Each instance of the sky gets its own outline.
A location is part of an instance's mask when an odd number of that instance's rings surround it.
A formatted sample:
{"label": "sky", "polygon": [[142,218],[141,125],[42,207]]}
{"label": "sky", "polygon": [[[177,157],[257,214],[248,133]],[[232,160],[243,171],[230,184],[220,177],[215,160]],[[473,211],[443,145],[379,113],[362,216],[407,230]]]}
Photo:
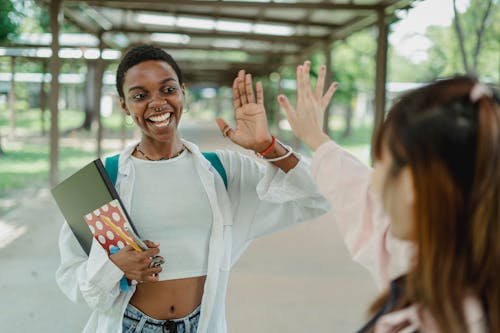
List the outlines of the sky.
{"label": "sky", "polygon": [[[399,54],[407,57],[416,63],[425,60],[427,56],[426,50],[431,46],[430,41],[423,35],[428,27],[432,25],[439,26],[448,26],[452,24],[453,14],[453,4],[452,0],[425,0],[417,3],[413,9],[401,13],[402,19],[393,25],[391,29],[392,33],[389,36],[389,41],[396,51]],[[470,1],[466,0],[457,0],[457,7],[460,12],[464,11]]]}

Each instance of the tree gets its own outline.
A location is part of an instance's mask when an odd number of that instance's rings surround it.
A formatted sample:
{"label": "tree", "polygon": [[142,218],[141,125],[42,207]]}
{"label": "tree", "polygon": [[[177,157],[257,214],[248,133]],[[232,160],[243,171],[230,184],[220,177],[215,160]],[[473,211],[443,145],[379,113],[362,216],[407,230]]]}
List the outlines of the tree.
{"label": "tree", "polygon": [[466,73],[477,74],[479,57],[481,50],[485,28],[493,23],[489,19],[494,7],[493,0],[471,0],[469,8],[465,12],[464,14],[460,14],[457,8],[456,0],[453,0],[454,18],[454,26],[458,41],[463,67]]}
{"label": "tree", "polygon": [[[427,28],[424,36],[430,40],[431,46],[427,51],[428,59],[417,64],[414,76],[416,82],[428,82],[437,78],[469,73],[478,77],[481,81],[491,83],[500,81],[500,38],[500,5],[497,0],[493,0],[487,19],[483,21],[489,0],[470,0],[469,6],[463,13],[458,13],[462,36],[458,38],[456,23],[452,22],[451,26],[431,26]],[[481,42],[478,44],[478,34],[481,34]]]}
{"label": "tree", "polygon": [[339,88],[335,94],[335,104],[344,106],[345,114],[344,112],[345,126],[341,137],[349,137],[352,133],[352,119],[355,102],[359,92],[374,91],[375,72],[376,37],[377,31],[373,28],[369,28],[354,34],[344,40],[334,44],[332,50],[333,69],[334,73],[334,81],[340,82]]}
{"label": "tree", "polygon": [[0,42],[3,42],[7,40],[9,36],[13,34],[17,31],[18,27],[18,22],[15,20],[17,12],[14,7],[10,0],[0,0]]}
{"label": "tree", "polygon": [[[11,1],[9,0],[0,0],[0,43],[5,42],[11,36],[16,33],[18,27],[18,23],[16,20],[17,13]],[[4,155],[4,152],[2,148],[1,133],[0,134],[0,157]]]}

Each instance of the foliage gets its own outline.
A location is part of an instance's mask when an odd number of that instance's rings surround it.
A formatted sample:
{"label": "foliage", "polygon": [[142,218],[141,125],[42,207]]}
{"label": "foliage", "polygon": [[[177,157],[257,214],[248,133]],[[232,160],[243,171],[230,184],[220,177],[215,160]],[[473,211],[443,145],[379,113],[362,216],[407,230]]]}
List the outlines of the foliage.
{"label": "foliage", "polygon": [[50,31],[50,17],[48,12],[47,7],[38,5],[34,0],[23,0],[24,6],[21,10],[24,15],[24,17],[20,26],[20,33],[46,33]]}
{"label": "foliage", "polygon": [[0,0],[0,42],[8,40],[12,35],[16,33],[19,25],[19,12],[15,8],[13,4],[10,0]]}
{"label": "foliage", "polygon": [[341,104],[348,106],[352,104],[355,97],[359,91],[373,91],[375,78],[376,39],[377,33],[376,29],[370,28],[354,34],[344,40],[334,44],[332,50],[332,66],[334,73],[334,80],[339,82],[339,88],[335,95],[335,102]]}
{"label": "foliage", "polygon": [[477,68],[479,55],[481,50],[481,46],[485,28],[491,24],[490,18],[492,10],[494,11],[495,7],[492,0],[471,0],[467,9],[464,14],[460,14],[457,8],[456,0],[453,0],[453,6],[455,14],[453,24],[460,49],[461,59],[466,73],[477,73]]}
{"label": "foliage", "polygon": [[[459,40],[454,26],[443,27],[431,26],[426,31],[425,36],[431,41],[432,45],[428,51],[428,60],[418,64],[420,69],[419,80],[424,81],[428,81],[440,77],[444,77],[459,74],[463,74],[467,72],[461,57]],[[499,82],[500,54],[500,14],[500,4],[496,0],[492,6],[490,15],[486,22],[480,50],[477,68],[474,70],[480,79],[487,82]],[[471,0],[470,4],[466,11],[460,15],[460,20],[464,37],[464,48],[468,59],[473,59],[478,36],[477,32],[484,14],[485,5],[488,0]]]}

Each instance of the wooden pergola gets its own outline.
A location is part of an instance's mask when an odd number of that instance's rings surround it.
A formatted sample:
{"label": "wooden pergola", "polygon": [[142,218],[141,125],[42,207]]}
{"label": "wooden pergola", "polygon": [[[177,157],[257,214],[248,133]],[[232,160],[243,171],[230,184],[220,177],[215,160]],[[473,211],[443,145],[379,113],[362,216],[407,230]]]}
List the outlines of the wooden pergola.
{"label": "wooden pergola", "polygon": [[[379,30],[377,43],[375,95],[375,130],[384,119],[388,37],[388,25],[392,22],[396,11],[409,8],[415,0],[303,0],[289,1],[175,0],[39,0],[38,3],[50,9],[52,40],[50,66],[52,78],[58,77],[60,62],[58,56],[59,46],[59,20],[62,16],[85,32],[96,36],[99,40],[99,49],[122,49],[138,43],[150,43],[162,47],[174,56],[185,73],[187,82],[226,85],[230,83],[239,69],[243,68],[255,75],[264,75],[285,65],[298,64],[318,50],[324,51],[327,67],[331,66],[331,44],[367,27],[376,26]],[[57,122],[58,116],[57,104],[59,87],[57,80],[52,80],[50,98],[51,120],[51,168],[50,179],[52,184],[58,183],[58,148],[59,134]],[[96,61],[96,101],[100,98],[104,60],[100,56]],[[101,139],[100,110],[96,110],[98,122],[98,143]],[[332,71],[329,67],[327,80],[331,82]]]}

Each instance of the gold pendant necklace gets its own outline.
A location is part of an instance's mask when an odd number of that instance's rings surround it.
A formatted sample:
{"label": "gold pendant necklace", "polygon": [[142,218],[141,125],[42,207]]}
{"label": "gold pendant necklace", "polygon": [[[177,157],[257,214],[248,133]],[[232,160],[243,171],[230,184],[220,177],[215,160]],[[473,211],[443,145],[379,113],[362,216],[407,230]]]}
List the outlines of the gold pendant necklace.
{"label": "gold pendant necklace", "polygon": [[182,148],[176,155],[169,157],[163,157],[159,159],[153,159],[151,158],[141,150],[140,146],[140,142],[136,147],[135,150],[141,154],[144,158],[150,161],[158,161],[171,159],[177,157],[184,152],[185,148],[184,144]]}

